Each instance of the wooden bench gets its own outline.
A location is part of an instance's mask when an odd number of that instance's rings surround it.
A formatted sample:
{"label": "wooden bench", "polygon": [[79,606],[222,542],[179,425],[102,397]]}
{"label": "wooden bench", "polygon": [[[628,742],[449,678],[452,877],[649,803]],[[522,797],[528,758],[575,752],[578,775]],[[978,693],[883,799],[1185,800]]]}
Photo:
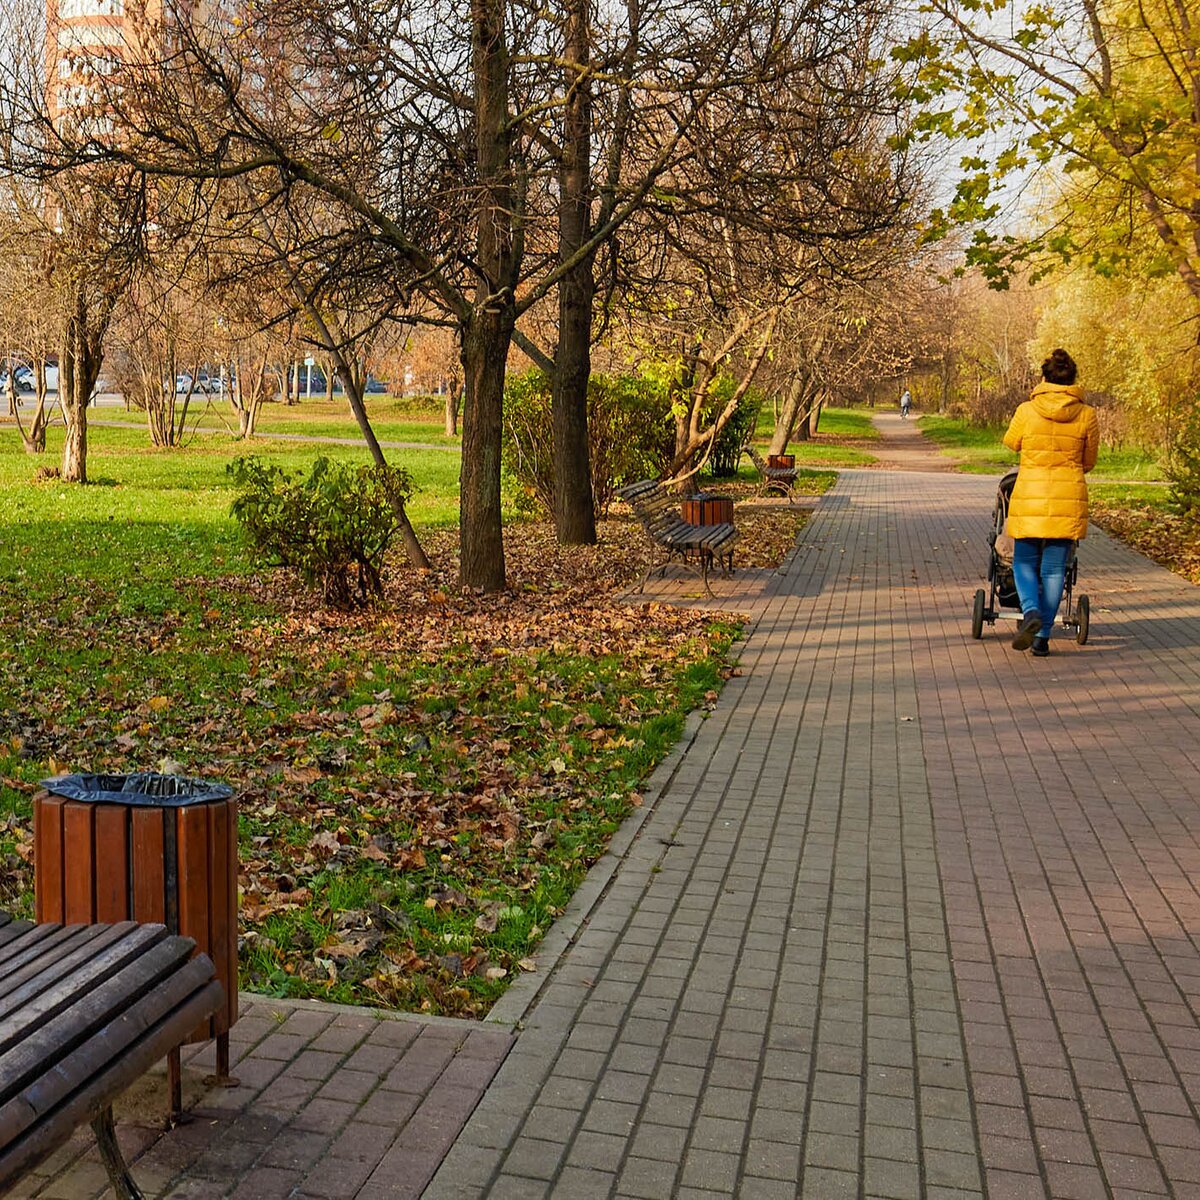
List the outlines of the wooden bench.
{"label": "wooden bench", "polygon": [[90,1121],[112,1186],[118,1200],[140,1200],[142,1195],[129,1173],[115,1138],[111,1103],[127,1087],[194,1032],[223,1004],[223,991],[208,957],[195,954],[192,939],[169,935],[163,926],[132,923],[74,925],[34,924],[0,913],[0,1194],[70,1138],[77,1126]]}
{"label": "wooden bench", "polygon": [[739,535],[733,523],[702,526],[691,525],[683,521],[678,512],[680,498],[655,480],[643,480],[617,490],[618,494],[629,503],[645,530],[652,544],[666,553],[660,563],[650,562],[638,590],[643,589],[652,571],[657,568],[661,574],[674,559],[700,573],[706,593],[712,595],[708,576],[714,561],[726,574],[733,569],[733,545]]}
{"label": "wooden bench", "polygon": [[794,502],[793,490],[797,479],[797,470],[793,467],[773,467],[768,464],[753,446],[747,446],[744,451],[750,458],[760,477],[758,492],[760,496],[772,491],[785,495],[790,503]]}

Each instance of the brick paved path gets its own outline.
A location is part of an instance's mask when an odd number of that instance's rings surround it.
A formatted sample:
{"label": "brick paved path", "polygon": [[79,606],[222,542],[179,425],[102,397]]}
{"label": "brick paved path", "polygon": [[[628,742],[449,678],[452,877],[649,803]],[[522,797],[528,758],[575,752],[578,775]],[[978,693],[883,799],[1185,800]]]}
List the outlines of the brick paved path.
{"label": "brick paved path", "polygon": [[[992,481],[952,475],[846,471],[809,525],[786,573],[759,578],[744,602],[756,620],[737,675],[630,834],[582,889],[573,914],[587,919],[513,1041],[505,1026],[377,1018],[327,1007],[255,1002],[234,1031],[242,1087],[201,1095],[194,1120],[165,1136],[127,1121],[121,1130],[149,1196],[391,1200],[423,1193],[431,1200],[484,1197],[879,1197],[1200,1197],[1200,953],[1200,844],[1200,592],[1100,536],[1081,550],[1081,588],[1093,597],[1093,638],[1084,649],[1061,641],[1046,661],[1014,653],[999,630],[969,639],[969,601],[984,569]],[[12,1197],[91,1200],[103,1190],[94,1154],[82,1136]],[[885,413],[889,460],[923,464],[921,445],[897,446]],[[524,1011],[516,988],[497,1016]],[[206,1059],[199,1056],[186,1074],[195,1089]]]}
{"label": "brick paved path", "polygon": [[1000,627],[969,639],[970,598],[983,573],[994,481],[959,476],[847,471],[802,535],[800,550],[764,605],[735,678],[679,765],[425,1196],[430,1197],[917,1197],[1200,1197],[1200,952],[1200,844],[1200,592],[1099,535],[1081,549],[1081,588],[1093,597],[1093,638],[1083,649],[1062,639],[1045,661],[1011,651]]}
{"label": "brick paved path", "polygon": [[[137,1182],[147,1196],[186,1200],[349,1200],[416,1200],[512,1044],[510,1032],[465,1021],[409,1018],[387,1019],[341,1006],[255,999],[245,1004],[231,1034],[231,1054],[239,1086],[227,1089],[205,1087],[205,1073],[214,1070],[211,1046],[185,1051],[185,1123],[163,1134],[165,1082],[162,1070],[141,1080],[118,1104],[118,1135]],[[9,1200],[91,1200],[112,1195],[87,1128],[5,1196]]]}

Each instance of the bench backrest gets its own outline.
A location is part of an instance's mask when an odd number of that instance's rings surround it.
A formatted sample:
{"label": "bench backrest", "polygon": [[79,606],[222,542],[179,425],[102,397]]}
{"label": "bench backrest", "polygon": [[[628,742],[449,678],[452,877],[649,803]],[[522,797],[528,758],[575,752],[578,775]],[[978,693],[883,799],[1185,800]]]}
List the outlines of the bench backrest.
{"label": "bench backrest", "polygon": [[670,493],[659,481],[644,480],[623,488],[617,492],[632,506],[635,514],[652,537],[678,527],[684,524],[677,509],[678,498]]}

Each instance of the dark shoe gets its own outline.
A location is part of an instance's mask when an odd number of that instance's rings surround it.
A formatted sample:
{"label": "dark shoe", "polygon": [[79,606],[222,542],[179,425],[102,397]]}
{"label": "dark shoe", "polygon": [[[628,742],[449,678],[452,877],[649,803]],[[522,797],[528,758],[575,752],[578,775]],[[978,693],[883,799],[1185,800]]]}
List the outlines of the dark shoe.
{"label": "dark shoe", "polygon": [[1043,637],[1038,637],[1033,640],[1031,652],[1033,656],[1042,657],[1047,657],[1050,653],[1049,640]]}
{"label": "dark shoe", "polygon": [[1029,649],[1042,627],[1042,622],[1039,613],[1033,612],[1024,615],[1011,644],[1013,649],[1024,651]]}

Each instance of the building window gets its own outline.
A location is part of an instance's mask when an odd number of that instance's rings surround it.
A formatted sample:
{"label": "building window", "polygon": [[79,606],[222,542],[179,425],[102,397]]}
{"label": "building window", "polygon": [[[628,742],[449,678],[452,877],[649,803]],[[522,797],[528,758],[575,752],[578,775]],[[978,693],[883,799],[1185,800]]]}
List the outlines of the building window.
{"label": "building window", "polygon": [[124,13],[124,0],[58,0],[58,17],[62,20],[85,17],[122,17]]}

